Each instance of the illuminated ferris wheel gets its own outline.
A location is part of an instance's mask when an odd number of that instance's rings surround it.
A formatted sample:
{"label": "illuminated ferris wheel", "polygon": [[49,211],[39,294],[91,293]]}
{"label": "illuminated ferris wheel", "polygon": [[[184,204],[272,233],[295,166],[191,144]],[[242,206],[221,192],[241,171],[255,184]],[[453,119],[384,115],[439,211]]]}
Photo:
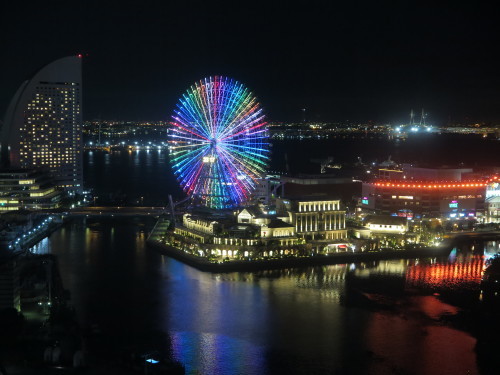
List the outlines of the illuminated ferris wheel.
{"label": "illuminated ferris wheel", "polygon": [[192,197],[194,203],[217,209],[222,209],[235,207],[246,201],[267,168],[270,150],[269,137],[264,114],[258,102],[251,92],[239,82],[225,77],[216,76],[201,80],[189,88],[180,99],[172,117],[169,133],[169,145],[170,161],[174,172],[183,190]]}

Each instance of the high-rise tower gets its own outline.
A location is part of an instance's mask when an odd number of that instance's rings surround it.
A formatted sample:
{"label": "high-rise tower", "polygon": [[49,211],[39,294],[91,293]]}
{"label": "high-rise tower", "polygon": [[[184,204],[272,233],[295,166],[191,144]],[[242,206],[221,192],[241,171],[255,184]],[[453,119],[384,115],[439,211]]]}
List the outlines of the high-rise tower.
{"label": "high-rise tower", "polygon": [[6,113],[1,135],[2,157],[6,158],[10,168],[18,168],[41,169],[49,171],[52,175],[56,184],[70,191],[77,192],[81,191],[83,184],[82,161],[82,128],[81,97],[82,90],[81,69],[81,55],[62,58],[49,64],[36,73],[31,79],[24,82],[13,97]]}

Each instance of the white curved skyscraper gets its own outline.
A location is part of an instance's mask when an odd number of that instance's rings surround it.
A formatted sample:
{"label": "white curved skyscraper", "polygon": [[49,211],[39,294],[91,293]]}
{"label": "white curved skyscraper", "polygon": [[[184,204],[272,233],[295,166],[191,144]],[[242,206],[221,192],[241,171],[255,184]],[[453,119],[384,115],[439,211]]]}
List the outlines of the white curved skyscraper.
{"label": "white curved skyscraper", "polygon": [[62,58],[55,61],[42,68],[29,80],[24,82],[14,96],[7,110],[2,128],[2,156],[7,157],[10,168],[17,168],[40,169],[49,171],[53,177],[56,184],[70,191],[81,192],[83,185],[82,160],[82,124],[81,101],[82,86],[81,73],[81,55]]}

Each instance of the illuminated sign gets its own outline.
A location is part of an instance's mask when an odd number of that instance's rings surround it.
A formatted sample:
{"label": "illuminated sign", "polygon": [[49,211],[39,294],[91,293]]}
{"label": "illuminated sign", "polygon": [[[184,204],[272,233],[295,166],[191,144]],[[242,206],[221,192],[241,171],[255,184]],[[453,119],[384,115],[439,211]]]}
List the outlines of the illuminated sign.
{"label": "illuminated sign", "polygon": [[449,203],[449,208],[458,208],[458,202],[456,201],[451,201],[453,202]]}
{"label": "illuminated sign", "polygon": [[367,205],[369,204],[369,200],[367,199],[362,199],[362,204]]}
{"label": "illuminated sign", "polygon": [[413,212],[410,210],[403,209],[405,210],[400,210],[397,212],[397,216],[400,217],[405,217],[410,220],[414,217]]}
{"label": "illuminated sign", "polygon": [[205,156],[204,158],[203,156],[203,162],[206,163],[211,163],[215,162],[215,157],[211,156],[209,157]]}

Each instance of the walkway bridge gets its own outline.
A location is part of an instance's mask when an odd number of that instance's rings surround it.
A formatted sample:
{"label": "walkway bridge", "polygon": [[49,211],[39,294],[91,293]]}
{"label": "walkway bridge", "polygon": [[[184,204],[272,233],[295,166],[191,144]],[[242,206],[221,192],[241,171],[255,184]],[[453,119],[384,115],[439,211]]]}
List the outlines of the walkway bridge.
{"label": "walkway bridge", "polygon": [[124,216],[157,216],[170,213],[167,207],[133,207],[113,206],[115,207],[107,206],[93,206],[89,207],[79,207],[65,211],[72,216],[105,216],[109,217]]}

